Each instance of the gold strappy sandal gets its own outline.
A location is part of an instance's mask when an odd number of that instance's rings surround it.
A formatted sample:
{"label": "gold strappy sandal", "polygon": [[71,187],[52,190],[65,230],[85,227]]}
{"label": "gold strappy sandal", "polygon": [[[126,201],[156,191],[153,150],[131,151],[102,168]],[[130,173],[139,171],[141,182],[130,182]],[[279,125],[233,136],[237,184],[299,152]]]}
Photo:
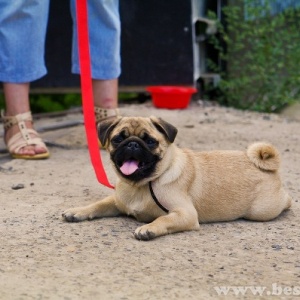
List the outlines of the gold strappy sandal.
{"label": "gold strappy sandal", "polygon": [[119,114],[119,110],[118,108],[112,109],[106,109],[99,107],[95,106],[94,110],[95,114],[96,124],[100,123],[99,122],[109,118],[117,117],[121,114]]}
{"label": "gold strappy sandal", "polygon": [[[111,118],[115,118],[119,116],[120,116],[118,108],[106,109],[99,107],[95,106],[94,108],[96,123],[96,124],[98,128],[98,123],[107,119]],[[100,139],[99,141],[99,147],[105,149],[104,145],[101,145]]]}
{"label": "gold strappy sandal", "polygon": [[[24,159],[42,159],[49,158],[50,154],[45,144],[34,129],[27,128],[25,122],[28,121],[32,122],[32,117],[31,112],[27,112],[23,113],[13,116],[5,116],[3,111],[1,111],[1,116],[4,126],[5,132],[14,125],[18,125],[20,131],[11,137],[7,142],[7,147],[10,154],[13,158]],[[22,147],[36,145],[46,149],[46,152],[32,155],[24,154],[18,154],[18,153]]]}

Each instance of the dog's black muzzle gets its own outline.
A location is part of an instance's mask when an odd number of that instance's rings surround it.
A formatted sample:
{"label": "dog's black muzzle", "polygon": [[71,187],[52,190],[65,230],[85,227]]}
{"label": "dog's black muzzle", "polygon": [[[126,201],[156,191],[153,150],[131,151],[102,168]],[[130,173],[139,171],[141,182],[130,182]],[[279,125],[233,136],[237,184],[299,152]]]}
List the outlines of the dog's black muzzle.
{"label": "dog's black muzzle", "polygon": [[[130,137],[123,141],[117,146],[115,150],[111,152],[111,159],[115,165],[119,173],[124,177],[131,180],[136,182],[146,178],[150,176],[155,170],[156,163],[159,161],[158,155],[152,153],[152,152],[144,141],[136,137]],[[122,166],[129,162],[136,164],[137,168],[135,171],[130,174],[125,174],[122,171]]]}

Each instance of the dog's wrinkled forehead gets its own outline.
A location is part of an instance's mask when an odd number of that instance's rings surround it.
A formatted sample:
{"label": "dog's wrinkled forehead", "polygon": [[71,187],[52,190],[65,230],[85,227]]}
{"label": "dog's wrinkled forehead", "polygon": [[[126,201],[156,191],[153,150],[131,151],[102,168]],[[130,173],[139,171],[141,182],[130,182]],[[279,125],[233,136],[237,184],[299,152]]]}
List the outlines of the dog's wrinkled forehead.
{"label": "dog's wrinkled forehead", "polygon": [[150,119],[141,118],[137,117],[135,118],[131,118],[123,117],[121,121],[119,123],[117,127],[113,132],[113,134],[116,134],[122,132],[126,137],[133,136],[142,137],[146,134],[144,133],[150,134],[154,132],[156,130],[154,126],[151,122]]}

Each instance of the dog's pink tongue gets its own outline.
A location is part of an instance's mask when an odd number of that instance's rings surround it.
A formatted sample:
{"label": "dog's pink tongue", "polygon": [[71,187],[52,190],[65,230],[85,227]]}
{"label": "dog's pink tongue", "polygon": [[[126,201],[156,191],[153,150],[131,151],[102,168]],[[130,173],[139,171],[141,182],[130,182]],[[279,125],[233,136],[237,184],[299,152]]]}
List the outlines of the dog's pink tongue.
{"label": "dog's pink tongue", "polygon": [[122,166],[120,168],[121,172],[125,175],[130,175],[134,173],[138,168],[138,162],[136,161],[127,161],[125,162],[124,162]]}

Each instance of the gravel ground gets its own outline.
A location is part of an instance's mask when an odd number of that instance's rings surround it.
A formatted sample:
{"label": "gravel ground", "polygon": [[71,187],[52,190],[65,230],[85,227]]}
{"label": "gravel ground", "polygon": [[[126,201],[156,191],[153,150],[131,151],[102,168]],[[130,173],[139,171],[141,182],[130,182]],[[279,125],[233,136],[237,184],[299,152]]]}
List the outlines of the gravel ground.
{"label": "gravel ground", "polygon": [[[159,116],[178,127],[179,133],[175,142],[180,146],[197,150],[230,149],[245,149],[249,143],[262,140],[276,144],[282,155],[281,173],[284,185],[293,198],[292,208],[273,221],[264,223],[246,221],[242,220],[225,223],[202,224],[199,231],[180,233],[162,237],[149,242],[142,242],[134,239],[133,232],[140,224],[133,219],[123,217],[111,218],[79,223],[65,223],[60,216],[66,208],[88,204],[108,195],[112,191],[97,182],[89,159],[82,125],[42,133],[43,138],[57,145],[50,148],[52,154],[50,159],[42,161],[11,160],[7,154],[0,154],[1,199],[0,222],[0,299],[176,299],[273,299],[295,299],[300,296],[300,245],[299,204],[300,188],[299,184],[300,168],[300,122],[284,116],[239,111],[232,109],[210,106],[202,103],[192,103],[186,110],[157,110],[149,103],[141,105],[128,105],[121,107],[123,115]],[[81,114],[73,114],[68,116],[37,120],[37,127],[65,122],[82,120]],[[101,151],[109,177],[113,183],[115,177],[109,164],[107,152]],[[220,297],[220,287],[225,287]],[[1,140],[0,147],[5,147]]]}

